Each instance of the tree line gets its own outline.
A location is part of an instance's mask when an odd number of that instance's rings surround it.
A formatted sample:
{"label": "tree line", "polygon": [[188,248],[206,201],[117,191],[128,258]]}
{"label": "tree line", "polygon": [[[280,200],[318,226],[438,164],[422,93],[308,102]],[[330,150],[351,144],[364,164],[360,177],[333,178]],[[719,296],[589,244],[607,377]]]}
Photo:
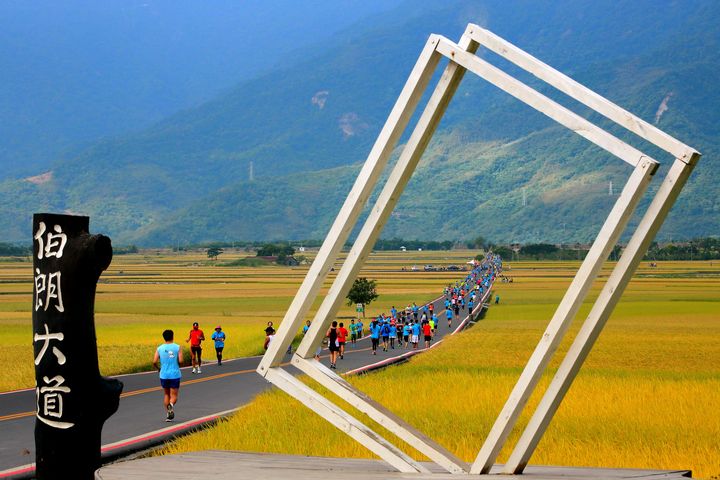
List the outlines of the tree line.
{"label": "tree line", "polygon": [[[377,240],[374,250],[382,251],[396,251],[404,247],[408,250],[449,250],[460,247],[475,248],[484,250],[491,249],[506,260],[583,260],[587,254],[588,246],[582,245],[560,245],[545,243],[515,244],[511,245],[497,244],[480,236],[466,242],[409,240],[397,238]],[[685,241],[663,243],[653,242],[644,258],[649,261],[670,260],[720,260],[720,238],[707,237]],[[207,251],[210,258],[216,258],[227,248],[244,248],[256,251],[257,256],[274,256],[283,260],[296,254],[296,249],[293,245],[303,245],[311,248],[320,246],[322,241],[308,240],[300,242],[214,242],[189,246],[181,249],[203,249]],[[0,257],[26,257],[32,254],[31,246],[0,242]],[[137,253],[141,250],[134,245],[113,247],[115,255]],[[618,260],[624,246],[616,245],[610,255],[611,260]],[[345,247],[351,247],[350,242]]]}
{"label": "tree line", "polygon": [[[720,259],[720,238],[707,237],[683,242],[671,242],[661,246],[658,242],[653,242],[644,257],[645,261],[672,260],[715,260]],[[507,260],[583,260],[588,252],[588,246],[580,245],[558,245],[543,243],[520,245],[490,245],[492,251]],[[611,252],[610,260],[618,260],[625,246],[616,245]]]}

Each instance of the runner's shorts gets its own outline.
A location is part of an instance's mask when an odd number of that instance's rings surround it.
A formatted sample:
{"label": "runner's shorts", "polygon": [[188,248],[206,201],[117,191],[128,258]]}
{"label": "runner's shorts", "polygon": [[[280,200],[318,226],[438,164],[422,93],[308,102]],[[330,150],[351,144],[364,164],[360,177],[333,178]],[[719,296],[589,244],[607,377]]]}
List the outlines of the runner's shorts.
{"label": "runner's shorts", "polygon": [[162,379],[161,377],[160,381],[162,389],[163,388],[173,388],[175,389],[179,388],[180,384],[180,378],[170,379]]}

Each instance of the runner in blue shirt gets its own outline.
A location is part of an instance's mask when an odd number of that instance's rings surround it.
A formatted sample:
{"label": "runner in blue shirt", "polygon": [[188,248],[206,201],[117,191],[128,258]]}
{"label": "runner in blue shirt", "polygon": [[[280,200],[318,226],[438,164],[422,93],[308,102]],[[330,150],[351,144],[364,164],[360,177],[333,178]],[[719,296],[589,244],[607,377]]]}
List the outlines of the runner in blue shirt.
{"label": "runner in blue shirt", "polygon": [[218,325],[215,330],[211,336],[211,339],[214,340],[214,344],[216,352],[217,361],[218,366],[222,366],[222,354],[226,338],[226,334],[222,331],[222,327]]}
{"label": "runner in blue shirt", "polygon": [[448,323],[448,328],[450,328],[452,324],[453,314],[451,309],[447,307],[446,312],[446,316]]}
{"label": "runner in blue shirt", "polygon": [[406,323],[403,327],[403,334],[404,348],[408,348],[410,338],[411,330],[412,330],[410,325]]}
{"label": "runner in blue shirt", "polygon": [[376,355],[377,348],[379,344],[379,340],[382,326],[379,321],[376,320],[370,324],[370,334],[372,345],[372,355]]}
{"label": "runner in blue shirt", "polygon": [[417,349],[419,340],[420,330],[420,323],[416,322],[412,324],[412,334],[411,341],[413,344],[413,349]]}
{"label": "runner in blue shirt", "polygon": [[397,337],[397,329],[396,325],[392,324],[390,326],[389,333],[390,347],[391,349],[395,349],[395,341]]}
{"label": "runner in blue shirt", "polygon": [[358,324],[357,323],[356,324],[354,319],[352,319],[350,324],[351,344],[353,347],[356,343],[356,341],[358,337],[357,332],[358,328]]}
{"label": "runner in blue shirt", "polygon": [[390,325],[389,323],[386,319],[381,325],[381,331],[383,346],[383,351],[387,351],[388,350],[388,346],[390,335]]}
{"label": "runner in blue shirt", "polygon": [[162,335],[165,342],[158,347],[155,352],[153,361],[153,365],[159,372],[160,384],[164,391],[164,405],[166,412],[166,421],[169,422],[175,418],[174,407],[177,402],[180,384],[181,374],[179,366],[183,359],[182,349],[174,341],[174,332],[171,330],[165,330]]}

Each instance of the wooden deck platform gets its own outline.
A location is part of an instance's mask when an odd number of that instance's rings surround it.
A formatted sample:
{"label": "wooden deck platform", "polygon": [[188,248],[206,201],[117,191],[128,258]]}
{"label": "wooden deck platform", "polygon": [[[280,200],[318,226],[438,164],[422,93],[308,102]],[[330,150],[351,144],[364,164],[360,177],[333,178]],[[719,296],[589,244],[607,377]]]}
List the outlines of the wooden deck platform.
{"label": "wooden deck platform", "polygon": [[[378,480],[382,479],[457,480],[458,476],[444,473],[433,463],[425,464],[434,474],[405,474],[397,472],[381,460],[335,458],[219,451],[203,451],[185,454],[139,459],[106,466],[98,470],[94,477],[99,480],[171,478],[175,480],[191,479],[236,480],[297,480],[329,478]],[[523,475],[517,476],[503,475],[502,479],[546,480],[555,479],[567,480],[626,479],[683,479],[692,476],[689,470],[666,471],[659,470],[617,469],[538,466],[529,466]]]}

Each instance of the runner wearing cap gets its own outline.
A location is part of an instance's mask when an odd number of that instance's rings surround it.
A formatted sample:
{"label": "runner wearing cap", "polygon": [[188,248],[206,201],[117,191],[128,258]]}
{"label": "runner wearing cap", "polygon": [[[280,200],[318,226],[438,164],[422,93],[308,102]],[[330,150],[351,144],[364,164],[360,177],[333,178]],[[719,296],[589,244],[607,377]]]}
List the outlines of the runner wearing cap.
{"label": "runner wearing cap", "polygon": [[222,331],[222,327],[219,325],[215,327],[215,331],[210,338],[215,341],[215,347],[218,364],[218,366],[222,366],[222,352],[224,348],[224,344],[226,339],[226,334]]}

